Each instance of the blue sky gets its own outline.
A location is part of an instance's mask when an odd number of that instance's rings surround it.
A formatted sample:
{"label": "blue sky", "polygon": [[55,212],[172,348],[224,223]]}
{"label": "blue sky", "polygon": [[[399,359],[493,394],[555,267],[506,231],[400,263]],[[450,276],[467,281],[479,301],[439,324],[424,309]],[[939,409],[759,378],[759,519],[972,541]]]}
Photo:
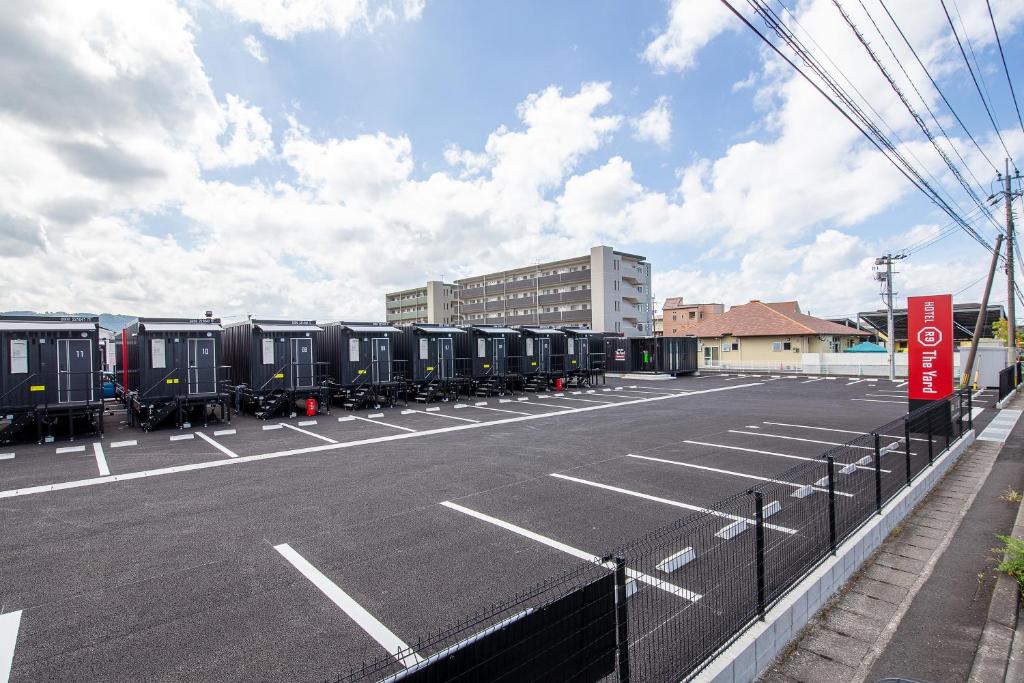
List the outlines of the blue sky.
{"label": "blue sky", "polygon": [[[0,176],[0,259],[7,259],[0,308],[89,309],[146,314],[185,314],[208,307],[232,315],[381,317],[384,290],[578,253],[598,241],[650,256],[655,272],[655,295],[738,304],[750,299],[797,299],[816,314],[844,314],[879,306],[869,264],[876,253],[909,245],[949,222],[715,0],[490,3],[340,0],[325,4],[260,0],[160,0],[142,12],[104,3],[74,9],[56,2],[17,2],[0,12],[0,31],[15,38],[1,49],[0,84],[6,92],[67,78],[78,98],[70,107],[57,89],[41,88],[28,105],[11,96],[0,101],[0,137],[21,159]],[[970,204],[828,1],[785,4],[947,191],[969,211]],[[1003,156],[936,1],[887,3],[963,118],[993,159]],[[965,289],[958,299],[977,298],[987,258],[982,248],[959,233],[911,256],[897,282],[902,294]],[[960,1],[958,24],[970,37],[1007,144],[1024,165],[1024,143],[983,3]],[[985,186],[994,178],[902,46],[875,0],[866,4],[953,139]],[[992,3],[1011,74],[1024,73],[1023,8],[1006,1]],[[53,284],[26,293],[19,281],[69,262],[81,262]],[[849,1],[843,3],[860,27],[870,34],[869,18]],[[663,116],[642,135],[637,126],[653,107]],[[114,287],[97,276],[116,269],[125,275]],[[82,145],[102,161],[82,163]],[[910,92],[892,60],[887,65]],[[978,228],[992,242],[996,229]]]}

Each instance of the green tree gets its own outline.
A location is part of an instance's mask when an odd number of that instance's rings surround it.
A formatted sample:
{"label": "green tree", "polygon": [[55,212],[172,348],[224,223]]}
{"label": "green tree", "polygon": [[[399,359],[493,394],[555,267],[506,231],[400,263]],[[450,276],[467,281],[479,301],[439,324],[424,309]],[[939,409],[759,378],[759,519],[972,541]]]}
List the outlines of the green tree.
{"label": "green tree", "polygon": [[[992,323],[992,329],[993,337],[997,339],[1005,342],[1007,338],[1007,332],[1008,322],[1004,317]],[[1024,333],[1019,328],[1017,331],[1017,343],[1018,349],[1024,342]]]}

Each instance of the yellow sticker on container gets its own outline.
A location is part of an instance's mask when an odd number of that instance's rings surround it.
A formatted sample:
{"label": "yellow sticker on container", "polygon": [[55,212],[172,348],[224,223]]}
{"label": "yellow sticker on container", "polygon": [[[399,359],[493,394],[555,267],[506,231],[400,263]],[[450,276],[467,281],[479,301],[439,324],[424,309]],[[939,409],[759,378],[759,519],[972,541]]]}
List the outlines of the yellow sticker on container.
{"label": "yellow sticker on container", "polygon": [[166,381],[167,384],[173,384],[175,383],[175,379],[173,378],[168,378]]}
{"label": "yellow sticker on container", "polygon": [[536,366],[539,364],[535,361],[533,362],[531,362],[531,366]]}
{"label": "yellow sticker on container", "polygon": [[426,369],[427,372],[430,372],[434,370],[434,367],[432,366],[427,366]]}
{"label": "yellow sticker on container", "polygon": [[285,375],[282,373],[278,373],[274,375],[274,379],[284,379]]}
{"label": "yellow sticker on container", "polygon": [[487,369],[491,367],[490,364],[484,364],[483,367],[485,369]]}
{"label": "yellow sticker on container", "polygon": [[361,375],[365,375],[366,374],[366,370],[359,370],[358,369],[357,374]]}
{"label": "yellow sticker on container", "polygon": [[30,392],[34,392],[45,391],[45,385],[34,385],[30,386]]}
{"label": "yellow sticker on container", "polygon": [[577,364],[577,362],[574,358],[571,362],[573,364]]}

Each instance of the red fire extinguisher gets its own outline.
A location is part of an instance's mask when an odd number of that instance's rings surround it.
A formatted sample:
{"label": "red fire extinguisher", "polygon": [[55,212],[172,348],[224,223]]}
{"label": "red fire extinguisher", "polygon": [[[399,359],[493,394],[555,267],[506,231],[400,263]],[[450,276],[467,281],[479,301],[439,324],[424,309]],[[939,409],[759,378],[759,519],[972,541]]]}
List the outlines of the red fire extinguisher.
{"label": "red fire extinguisher", "polygon": [[562,391],[564,386],[562,377],[557,377],[555,380],[554,386],[556,391]]}
{"label": "red fire extinguisher", "polygon": [[309,397],[306,402],[306,416],[308,417],[317,416],[317,403],[315,398]]}

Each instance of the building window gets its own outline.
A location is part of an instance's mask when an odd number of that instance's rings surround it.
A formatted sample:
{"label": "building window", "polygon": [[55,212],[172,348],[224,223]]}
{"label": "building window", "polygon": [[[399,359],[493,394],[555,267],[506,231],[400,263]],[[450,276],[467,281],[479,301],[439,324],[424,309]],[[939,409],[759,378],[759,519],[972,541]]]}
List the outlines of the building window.
{"label": "building window", "polygon": [[615,302],[614,300],[614,311],[618,312],[619,310],[620,312],[620,302],[616,300]]}
{"label": "building window", "polygon": [[672,315],[672,320],[675,321],[677,320],[677,316],[674,312]]}
{"label": "building window", "polygon": [[696,318],[696,312],[692,311],[690,311],[689,314],[689,319],[691,319],[691,320]]}

